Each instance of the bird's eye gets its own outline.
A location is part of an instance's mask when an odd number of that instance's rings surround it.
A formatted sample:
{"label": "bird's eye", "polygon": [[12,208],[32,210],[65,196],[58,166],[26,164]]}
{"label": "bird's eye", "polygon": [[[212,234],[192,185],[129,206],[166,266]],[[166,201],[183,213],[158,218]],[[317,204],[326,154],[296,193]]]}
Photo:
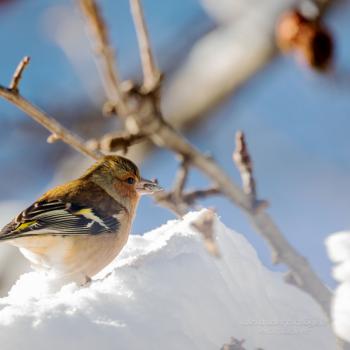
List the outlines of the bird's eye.
{"label": "bird's eye", "polygon": [[134,184],[135,180],[133,177],[129,177],[128,179],[127,177],[127,183],[130,184]]}

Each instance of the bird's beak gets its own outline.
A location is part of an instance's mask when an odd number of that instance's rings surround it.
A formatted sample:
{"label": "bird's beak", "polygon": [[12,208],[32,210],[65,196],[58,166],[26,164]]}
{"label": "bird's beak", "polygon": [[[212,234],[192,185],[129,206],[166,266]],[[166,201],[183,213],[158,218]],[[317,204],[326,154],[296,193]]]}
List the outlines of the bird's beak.
{"label": "bird's beak", "polygon": [[159,191],[163,191],[163,188],[161,187],[154,181],[143,179],[142,179],[137,183],[136,188],[137,192],[142,195],[145,194],[152,194]]}

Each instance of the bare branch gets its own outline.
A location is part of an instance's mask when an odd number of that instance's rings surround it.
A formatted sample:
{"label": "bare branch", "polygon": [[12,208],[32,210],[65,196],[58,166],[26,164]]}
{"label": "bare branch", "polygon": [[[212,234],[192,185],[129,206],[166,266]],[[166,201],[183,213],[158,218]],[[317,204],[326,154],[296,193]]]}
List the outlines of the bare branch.
{"label": "bare branch", "polygon": [[35,106],[19,94],[19,85],[24,70],[30,61],[30,57],[25,56],[18,65],[13,75],[9,88],[0,85],[0,96],[2,97],[20,109],[25,113],[52,133],[47,140],[48,143],[53,143],[60,139],[64,142],[83,154],[97,160],[103,155],[102,153],[89,149],[81,138],[70,131],[57,122],[57,121]]}
{"label": "bare branch", "polygon": [[156,88],[159,83],[161,75],[158,69],[157,69],[152,51],[150,41],[142,7],[139,0],[130,0],[130,5],[138,40],[144,79],[143,83],[143,87],[146,92],[152,91]]}
{"label": "bare branch", "polygon": [[180,167],[176,176],[173,193],[176,197],[180,199],[183,193],[183,191],[187,181],[189,171],[189,167],[188,162],[186,158],[181,157]]}
{"label": "bare branch", "polygon": [[222,191],[215,187],[211,187],[207,189],[201,189],[190,191],[183,193],[179,196],[175,195],[174,190],[167,192],[160,192],[154,195],[155,201],[162,206],[167,208],[173,212],[178,216],[181,217],[184,215],[195,206],[196,201],[212,196],[221,195]]}
{"label": "bare branch", "polygon": [[269,205],[267,201],[263,200],[258,200],[257,197],[256,183],[254,178],[253,165],[248,149],[244,134],[241,130],[236,133],[236,148],[233,154],[233,159],[240,173],[242,181],[243,190],[247,195],[250,199],[251,203],[251,207],[256,211],[266,209]]}
{"label": "bare branch", "polygon": [[117,132],[106,134],[99,140],[93,139],[88,141],[89,148],[93,149],[97,149],[105,153],[121,151],[125,154],[130,146],[141,142],[145,140],[146,136],[143,134],[129,134],[124,131],[120,132],[121,131]]}
{"label": "bare branch", "polygon": [[215,239],[214,228],[215,213],[211,210],[207,210],[201,214],[196,220],[191,223],[191,226],[199,232],[203,236],[205,246],[208,252],[212,255],[216,257],[220,257],[219,249]]}
{"label": "bare branch", "polygon": [[101,14],[98,6],[95,0],[79,0],[80,8],[86,19],[87,24],[90,30],[91,40],[96,46],[96,49],[99,56],[99,64],[97,65],[99,69],[101,78],[103,82],[106,93],[109,99],[119,110],[122,115],[127,114],[127,107],[125,103],[122,89],[120,87],[120,81],[117,69],[116,57],[109,43],[108,31],[104,20]]}
{"label": "bare branch", "polygon": [[157,193],[153,195],[153,197],[156,203],[165,208],[166,208],[175,214],[176,216],[180,218],[186,214],[190,209],[187,205],[182,202],[180,203],[174,199],[173,192],[163,192],[161,193]]}
{"label": "bare branch", "polygon": [[20,81],[22,77],[23,72],[30,61],[30,57],[29,56],[25,56],[20,62],[17,67],[14,73],[11,81],[9,87],[9,89],[13,91],[18,93],[19,92],[19,88],[18,88]]}
{"label": "bare branch", "polygon": [[240,172],[241,177],[243,186],[243,191],[248,195],[254,200],[256,199],[256,185],[255,180],[253,174],[253,167],[250,155],[246,144],[245,137],[242,131],[238,131],[236,134],[236,149],[233,155],[233,159],[236,165]]}
{"label": "bare branch", "polygon": [[183,200],[190,206],[192,206],[197,200],[202,199],[203,199],[210,196],[220,195],[223,193],[216,187],[211,187],[207,189],[200,189],[187,192],[183,195]]}
{"label": "bare branch", "polygon": [[179,169],[176,176],[174,185],[172,190],[168,192],[160,192],[154,195],[156,202],[174,212],[176,215],[180,217],[186,214],[195,204],[197,200],[214,195],[221,194],[221,191],[215,187],[211,187],[207,189],[201,189],[190,191],[184,193],[184,189],[186,184],[189,172],[189,160],[185,157],[179,155],[181,159]]}
{"label": "bare branch", "polygon": [[49,116],[24,98],[16,92],[2,86],[0,86],[0,96],[10,102],[31,117],[37,122],[43,126],[57,137],[78,151],[86,155],[95,159],[98,159],[103,155],[99,152],[90,150],[85,144],[82,139],[65,128],[54,119]]}

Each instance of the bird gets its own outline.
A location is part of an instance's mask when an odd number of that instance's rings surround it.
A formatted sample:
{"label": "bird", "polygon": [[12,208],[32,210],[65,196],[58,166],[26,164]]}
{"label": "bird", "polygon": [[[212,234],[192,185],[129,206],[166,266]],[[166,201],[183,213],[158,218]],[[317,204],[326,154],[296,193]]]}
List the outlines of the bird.
{"label": "bird", "polygon": [[151,194],[163,190],[156,181],[143,179],[137,166],[129,159],[114,155],[103,156],[78,178],[49,190],[16,217],[0,231],[0,242],[4,241],[19,248],[24,257],[30,261],[33,268],[54,276],[58,279],[83,285],[90,282],[93,277],[117,257],[127,242],[139,200],[142,194]]}

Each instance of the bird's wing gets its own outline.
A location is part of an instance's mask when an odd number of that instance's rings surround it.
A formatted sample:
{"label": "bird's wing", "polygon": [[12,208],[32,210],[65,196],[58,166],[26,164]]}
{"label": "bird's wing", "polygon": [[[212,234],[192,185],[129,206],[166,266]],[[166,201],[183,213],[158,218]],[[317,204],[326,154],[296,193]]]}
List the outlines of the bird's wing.
{"label": "bird's wing", "polygon": [[22,237],[32,236],[44,234],[47,235],[75,235],[90,234],[95,235],[103,233],[116,232],[120,224],[116,217],[104,215],[95,209],[75,203],[66,203],[60,200],[54,200],[52,201],[40,201],[35,203],[21,213],[10,223],[1,230],[0,235],[0,240],[7,240]]}

